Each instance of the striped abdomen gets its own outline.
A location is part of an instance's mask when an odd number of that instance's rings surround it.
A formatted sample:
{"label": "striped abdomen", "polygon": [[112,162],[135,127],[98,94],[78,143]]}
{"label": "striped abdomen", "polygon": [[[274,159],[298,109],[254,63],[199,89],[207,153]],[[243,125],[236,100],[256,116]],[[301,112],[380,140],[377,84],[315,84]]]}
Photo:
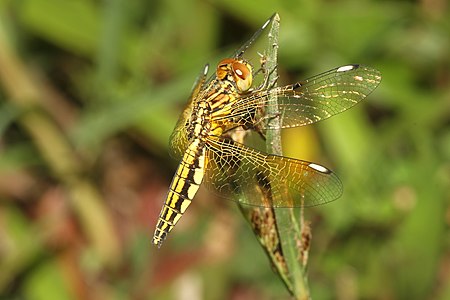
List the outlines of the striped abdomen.
{"label": "striped abdomen", "polygon": [[167,235],[173,228],[182,216],[196,194],[204,176],[205,160],[205,149],[200,139],[195,139],[188,147],[177,170],[170,187],[167,198],[160,214],[153,238],[153,244],[160,246]]}

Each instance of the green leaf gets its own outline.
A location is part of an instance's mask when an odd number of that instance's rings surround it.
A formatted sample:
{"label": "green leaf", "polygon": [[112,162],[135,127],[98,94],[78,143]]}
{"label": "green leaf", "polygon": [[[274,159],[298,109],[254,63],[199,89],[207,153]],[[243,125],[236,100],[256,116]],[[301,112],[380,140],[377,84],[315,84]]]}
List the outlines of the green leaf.
{"label": "green leaf", "polygon": [[77,53],[81,55],[91,55],[96,52],[99,44],[100,24],[100,15],[93,1],[85,0],[68,1],[52,0],[26,0],[22,2],[19,16],[29,30],[41,36],[51,42],[63,48]]}
{"label": "green leaf", "polygon": [[74,295],[70,293],[68,286],[64,279],[63,269],[62,271],[59,265],[55,261],[51,261],[36,269],[29,277],[25,285],[25,289],[26,299],[35,300],[64,300],[75,299]]}

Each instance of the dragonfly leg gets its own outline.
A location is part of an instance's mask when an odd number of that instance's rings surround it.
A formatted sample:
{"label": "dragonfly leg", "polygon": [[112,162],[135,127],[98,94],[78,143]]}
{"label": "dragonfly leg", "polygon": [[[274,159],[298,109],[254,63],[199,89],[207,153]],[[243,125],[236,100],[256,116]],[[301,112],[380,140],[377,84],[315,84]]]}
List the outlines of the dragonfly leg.
{"label": "dragonfly leg", "polygon": [[[275,67],[271,70],[268,73],[268,70],[266,66],[267,60],[266,55],[259,53],[258,54],[260,57],[260,68],[254,73],[254,77],[256,77],[259,73],[263,73],[264,74],[264,78],[262,83],[257,87],[253,90],[259,90],[270,87],[269,86],[269,80],[270,76],[276,69],[276,67]],[[276,82],[278,78],[278,77],[273,81]]]}
{"label": "dragonfly leg", "polygon": [[267,60],[265,55],[261,53],[258,52],[258,54],[260,57],[260,68],[255,72],[254,77],[260,73],[262,73],[266,74],[267,68],[266,69],[266,64]]}
{"label": "dragonfly leg", "polygon": [[272,81],[273,82],[269,83],[270,76],[275,72],[277,68],[275,67],[268,72],[267,73],[267,69],[264,68],[264,79],[262,83],[257,87],[254,89],[257,90],[270,89],[274,87],[275,87],[277,81],[279,77],[280,76],[276,76]]}
{"label": "dragonfly leg", "polygon": [[282,115],[280,113],[276,113],[276,114],[265,115],[255,122],[253,129],[259,133],[260,135],[264,137],[264,141],[265,139],[265,133],[263,128],[271,128],[268,124],[270,121],[276,118],[278,118]]}

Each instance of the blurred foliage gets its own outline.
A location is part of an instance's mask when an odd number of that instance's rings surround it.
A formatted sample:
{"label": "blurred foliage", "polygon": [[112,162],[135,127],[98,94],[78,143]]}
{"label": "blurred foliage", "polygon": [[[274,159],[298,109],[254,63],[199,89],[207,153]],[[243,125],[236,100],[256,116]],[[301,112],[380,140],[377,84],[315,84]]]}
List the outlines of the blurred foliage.
{"label": "blurred foliage", "polygon": [[284,1],[188,0],[183,1],[1,0],[0,9],[0,299],[283,299],[289,297],[283,285],[273,272],[249,227],[231,202],[215,201],[213,196],[203,190],[160,251],[149,243],[157,216],[177,163],[168,157],[167,141],[196,76],[206,62],[214,64],[238,47],[276,10],[281,16],[279,60],[280,83],[289,83],[344,64],[357,63],[373,66],[383,73],[383,82],[361,105],[317,125],[283,132],[285,155],[315,161],[333,168],[345,185],[344,197],[333,203],[307,210],[305,215],[312,223],[313,237],[309,263],[309,283],[313,299],[450,299],[450,16],[448,2],[441,0],[417,1]]}

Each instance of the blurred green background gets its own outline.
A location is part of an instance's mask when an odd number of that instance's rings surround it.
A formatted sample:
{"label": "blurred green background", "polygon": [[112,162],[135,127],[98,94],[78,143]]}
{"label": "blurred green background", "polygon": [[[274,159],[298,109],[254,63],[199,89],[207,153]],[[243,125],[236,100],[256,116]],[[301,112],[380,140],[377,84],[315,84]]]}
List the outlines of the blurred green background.
{"label": "blurred green background", "polygon": [[213,66],[236,49],[275,11],[281,16],[279,63],[280,84],[294,82],[340,65],[359,63],[378,68],[383,74],[382,84],[361,105],[315,126],[284,131],[285,155],[323,163],[338,173],[345,186],[344,197],[332,203],[306,210],[306,218],[311,221],[313,239],[309,257],[308,278],[313,299],[450,299],[450,15],[448,2],[443,0],[401,1],[284,1],[188,0],[183,1],[59,0],[0,0],[0,299],[288,299],[289,295],[271,267],[246,222],[232,202],[219,200],[202,189],[186,214],[159,251],[150,243],[158,214],[177,164],[168,155],[168,138],[196,77],[207,61]]}

